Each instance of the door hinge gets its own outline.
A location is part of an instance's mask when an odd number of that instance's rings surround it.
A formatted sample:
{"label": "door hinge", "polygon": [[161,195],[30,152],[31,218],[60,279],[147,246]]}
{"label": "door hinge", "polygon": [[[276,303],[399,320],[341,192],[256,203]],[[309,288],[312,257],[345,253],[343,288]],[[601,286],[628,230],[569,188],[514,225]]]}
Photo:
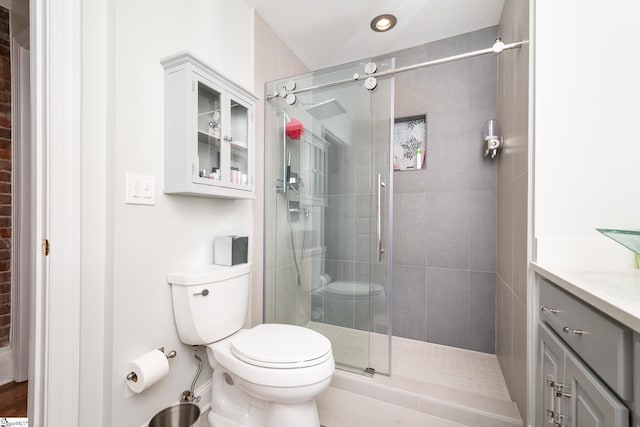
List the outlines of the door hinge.
{"label": "door hinge", "polygon": [[50,244],[48,240],[49,239],[42,239],[41,246],[41,252],[43,256],[48,256],[50,251]]}
{"label": "door hinge", "polygon": [[555,393],[556,397],[561,398],[561,397],[572,398],[572,395],[568,392],[570,391],[568,386],[556,382],[556,383],[553,384],[553,389]]}

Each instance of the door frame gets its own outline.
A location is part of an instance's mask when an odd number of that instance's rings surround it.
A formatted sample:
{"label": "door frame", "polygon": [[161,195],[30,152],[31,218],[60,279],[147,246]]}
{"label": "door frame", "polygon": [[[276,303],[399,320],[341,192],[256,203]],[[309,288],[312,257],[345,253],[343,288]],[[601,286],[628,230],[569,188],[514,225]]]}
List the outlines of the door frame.
{"label": "door frame", "polygon": [[33,177],[34,173],[32,153],[30,107],[30,67],[29,30],[25,29],[12,38],[11,55],[12,81],[12,155],[13,159],[12,190],[12,255],[11,259],[12,307],[11,323],[12,327],[13,381],[20,382],[27,380],[29,368],[29,336],[30,292],[33,285],[33,269],[34,255],[30,244],[33,240],[32,230],[35,223],[33,213]]}
{"label": "door frame", "polygon": [[80,318],[80,192],[81,170],[80,154],[81,102],[81,0],[30,0],[32,120],[32,134],[35,151],[35,229],[32,250],[40,252],[41,239],[47,238],[52,246],[48,256],[35,255],[35,286],[31,297],[29,414],[30,424],[36,427],[51,425],[78,427]]}

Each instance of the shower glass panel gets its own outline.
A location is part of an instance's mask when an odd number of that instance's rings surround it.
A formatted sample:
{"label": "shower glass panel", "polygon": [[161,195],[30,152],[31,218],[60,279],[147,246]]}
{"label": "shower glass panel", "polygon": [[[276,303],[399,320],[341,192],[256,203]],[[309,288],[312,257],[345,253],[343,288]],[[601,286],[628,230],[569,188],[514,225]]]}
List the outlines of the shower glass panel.
{"label": "shower glass panel", "polygon": [[[300,325],[318,331],[331,340],[337,367],[360,372],[370,367],[381,373],[389,373],[390,351],[389,281],[390,273],[390,190],[391,186],[390,141],[392,113],[393,78],[380,79],[378,88],[368,91],[361,82],[352,82],[295,94],[295,102],[291,104],[281,97],[267,97],[285,89],[310,87],[351,77],[355,73],[364,74],[366,60],[354,63],[266,83],[265,140],[265,321]],[[391,60],[378,63],[379,70],[391,67]]]}

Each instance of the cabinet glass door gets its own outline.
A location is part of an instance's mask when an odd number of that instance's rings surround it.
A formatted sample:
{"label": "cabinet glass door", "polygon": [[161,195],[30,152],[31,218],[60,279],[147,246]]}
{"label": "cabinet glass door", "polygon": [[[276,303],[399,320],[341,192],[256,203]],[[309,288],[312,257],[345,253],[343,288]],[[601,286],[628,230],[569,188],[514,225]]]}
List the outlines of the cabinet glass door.
{"label": "cabinet glass door", "polygon": [[230,137],[228,140],[230,144],[230,183],[240,185],[248,185],[250,180],[249,171],[249,109],[241,103],[231,98],[230,103]]}
{"label": "cabinet glass door", "polygon": [[221,180],[221,127],[222,123],[221,98],[221,94],[217,91],[198,81],[198,126],[197,131],[198,151],[198,161],[199,167],[197,176],[204,179],[217,180]]}

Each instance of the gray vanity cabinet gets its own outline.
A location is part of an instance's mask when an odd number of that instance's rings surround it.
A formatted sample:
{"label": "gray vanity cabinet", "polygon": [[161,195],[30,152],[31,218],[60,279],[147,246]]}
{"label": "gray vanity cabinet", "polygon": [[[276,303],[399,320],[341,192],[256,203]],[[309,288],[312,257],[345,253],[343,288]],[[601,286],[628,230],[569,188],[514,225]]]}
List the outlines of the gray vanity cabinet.
{"label": "gray vanity cabinet", "polygon": [[539,424],[558,427],[629,427],[629,412],[626,406],[579,359],[562,341],[558,339],[553,331],[541,322],[539,326],[538,383],[537,397],[538,407],[538,413],[542,420]]}
{"label": "gray vanity cabinet", "polygon": [[633,354],[640,355],[640,344],[631,329],[540,276],[539,281],[539,298],[538,347],[536,405],[539,426],[568,427],[639,427],[637,419],[637,403],[640,392],[637,378],[640,362],[634,361]]}
{"label": "gray vanity cabinet", "polygon": [[634,402],[633,408],[634,412],[633,423],[635,427],[640,427],[640,334],[636,332],[634,335],[634,368],[633,366],[634,374],[634,385],[633,392],[635,397]]}
{"label": "gray vanity cabinet", "polygon": [[572,426],[587,427],[594,427],[607,426],[618,427],[629,426],[629,412],[625,405],[583,364],[569,353],[567,353],[565,372],[565,383],[569,385],[571,397],[566,398],[570,408],[567,412],[570,416],[569,420]]}
{"label": "gray vanity cabinet", "polygon": [[560,422],[563,415],[554,388],[556,383],[562,384],[564,377],[565,350],[562,345],[544,325],[541,325],[539,329],[538,361],[537,404],[537,412],[542,418],[546,424],[553,425],[554,422]]}

